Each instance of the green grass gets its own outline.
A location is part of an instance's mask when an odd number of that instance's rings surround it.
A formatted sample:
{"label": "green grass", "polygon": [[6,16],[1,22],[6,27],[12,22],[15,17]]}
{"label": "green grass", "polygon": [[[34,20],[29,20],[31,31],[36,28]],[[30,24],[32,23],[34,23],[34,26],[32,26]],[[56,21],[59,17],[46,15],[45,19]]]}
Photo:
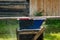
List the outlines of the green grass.
{"label": "green grass", "polygon": [[56,18],[57,19],[47,19],[45,24],[46,26],[45,35],[44,36],[44,40],[60,40],[60,19]]}
{"label": "green grass", "polygon": [[44,40],[60,40],[60,33],[52,33],[48,34],[49,33],[45,34],[45,36]]}
{"label": "green grass", "polygon": [[[16,20],[0,20],[0,40],[16,40],[16,28],[18,28],[18,21]],[[44,40],[60,40],[60,19],[47,19],[45,23],[46,29],[44,33]]]}
{"label": "green grass", "polygon": [[16,20],[0,20],[0,40],[14,40],[12,39],[16,40],[16,28],[18,28],[18,21]]}

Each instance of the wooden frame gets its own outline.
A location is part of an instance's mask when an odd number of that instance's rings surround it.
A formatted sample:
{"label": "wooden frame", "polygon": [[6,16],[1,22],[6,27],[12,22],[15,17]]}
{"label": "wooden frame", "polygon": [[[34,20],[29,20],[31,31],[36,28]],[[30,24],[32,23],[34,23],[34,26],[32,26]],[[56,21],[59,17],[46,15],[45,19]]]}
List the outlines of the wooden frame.
{"label": "wooden frame", "polygon": [[35,34],[34,38],[31,39],[33,40],[37,40],[40,35],[43,34],[43,33],[45,29],[44,27],[41,27],[39,31],[32,31],[34,30],[30,31],[26,30],[27,31],[17,31],[17,39],[20,40],[19,37],[18,33],[19,34],[21,35],[22,34]]}

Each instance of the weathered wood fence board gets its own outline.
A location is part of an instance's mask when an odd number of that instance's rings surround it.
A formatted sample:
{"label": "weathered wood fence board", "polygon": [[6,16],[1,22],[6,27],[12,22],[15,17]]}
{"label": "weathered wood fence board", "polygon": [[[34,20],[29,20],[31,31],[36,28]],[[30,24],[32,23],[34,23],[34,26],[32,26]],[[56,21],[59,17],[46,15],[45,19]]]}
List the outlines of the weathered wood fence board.
{"label": "weathered wood fence board", "polygon": [[[43,11],[43,14],[44,16],[60,16],[60,0],[37,0],[37,1],[35,0],[37,2],[37,7],[35,7],[35,9],[37,8],[37,11],[45,10]],[[32,6],[35,6],[36,5],[36,3],[35,3],[35,5]],[[36,10],[33,9],[35,12]],[[34,12],[31,12],[34,13]],[[32,2],[34,4],[33,2]],[[31,6],[31,7],[33,7]],[[31,0],[32,1],[32,0]],[[32,5],[32,4],[31,4]]]}
{"label": "weathered wood fence board", "polygon": [[59,5],[60,7],[60,0],[44,0],[43,6],[44,4],[43,9],[44,11],[46,16],[60,16],[60,10],[59,12],[60,8]]}

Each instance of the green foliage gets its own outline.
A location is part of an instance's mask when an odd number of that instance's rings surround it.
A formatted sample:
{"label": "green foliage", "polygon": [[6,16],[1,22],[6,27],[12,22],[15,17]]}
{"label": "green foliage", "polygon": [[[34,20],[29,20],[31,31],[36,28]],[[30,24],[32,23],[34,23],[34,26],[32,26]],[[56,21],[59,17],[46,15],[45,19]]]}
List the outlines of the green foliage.
{"label": "green foliage", "polygon": [[0,35],[3,35],[1,37],[7,36],[12,34],[16,34],[16,29],[18,26],[18,21],[16,20],[0,20]]}
{"label": "green foliage", "polygon": [[36,12],[35,11],[34,16],[42,16],[42,13],[44,12]]}
{"label": "green foliage", "polygon": [[47,31],[45,32],[50,32],[48,33],[53,32],[54,33],[55,32],[59,32],[60,30],[60,19],[56,18],[49,18],[51,19],[47,19],[45,23],[46,26],[47,24],[46,28],[47,26]]}
{"label": "green foliage", "polygon": [[56,18],[49,18],[51,19],[47,19],[46,22],[47,25],[60,25],[60,19]]}
{"label": "green foliage", "polygon": [[[16,29],[18,25],[18,21],[16,20],[0,20],[0,33],[2,34],[6,33],[7,34],[11,33],[10,32],[11,29],[12,31],[15,30]],[[16,31],[14,31],[14,32],[15,32]]]}
{"label": "green foliage", "polygon": [[46,21],[46,25],[50,27],[59,27],[60,25],[60,19],[56,18],[57,19],[53,18],[48,19]]}

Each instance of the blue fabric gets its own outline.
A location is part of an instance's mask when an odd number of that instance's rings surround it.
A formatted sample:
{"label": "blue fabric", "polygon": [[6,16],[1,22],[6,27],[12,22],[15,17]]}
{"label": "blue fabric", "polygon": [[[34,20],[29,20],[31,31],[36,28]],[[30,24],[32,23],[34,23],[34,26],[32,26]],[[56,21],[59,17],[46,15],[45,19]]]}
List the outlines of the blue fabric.
{"label": "blue fabric", "polygon": [[34,22],[32,26],[27,27],[27,29],[40,29],[41,26],[44,20],[34,20]]}
{"label": "blue fabric", "polygon": [[44,21],[45,20],[33,20],[33,25],[31,25],[27,27],[23,27],[23,26],[19,28],[22,29],[40,29],[41,26]]}

